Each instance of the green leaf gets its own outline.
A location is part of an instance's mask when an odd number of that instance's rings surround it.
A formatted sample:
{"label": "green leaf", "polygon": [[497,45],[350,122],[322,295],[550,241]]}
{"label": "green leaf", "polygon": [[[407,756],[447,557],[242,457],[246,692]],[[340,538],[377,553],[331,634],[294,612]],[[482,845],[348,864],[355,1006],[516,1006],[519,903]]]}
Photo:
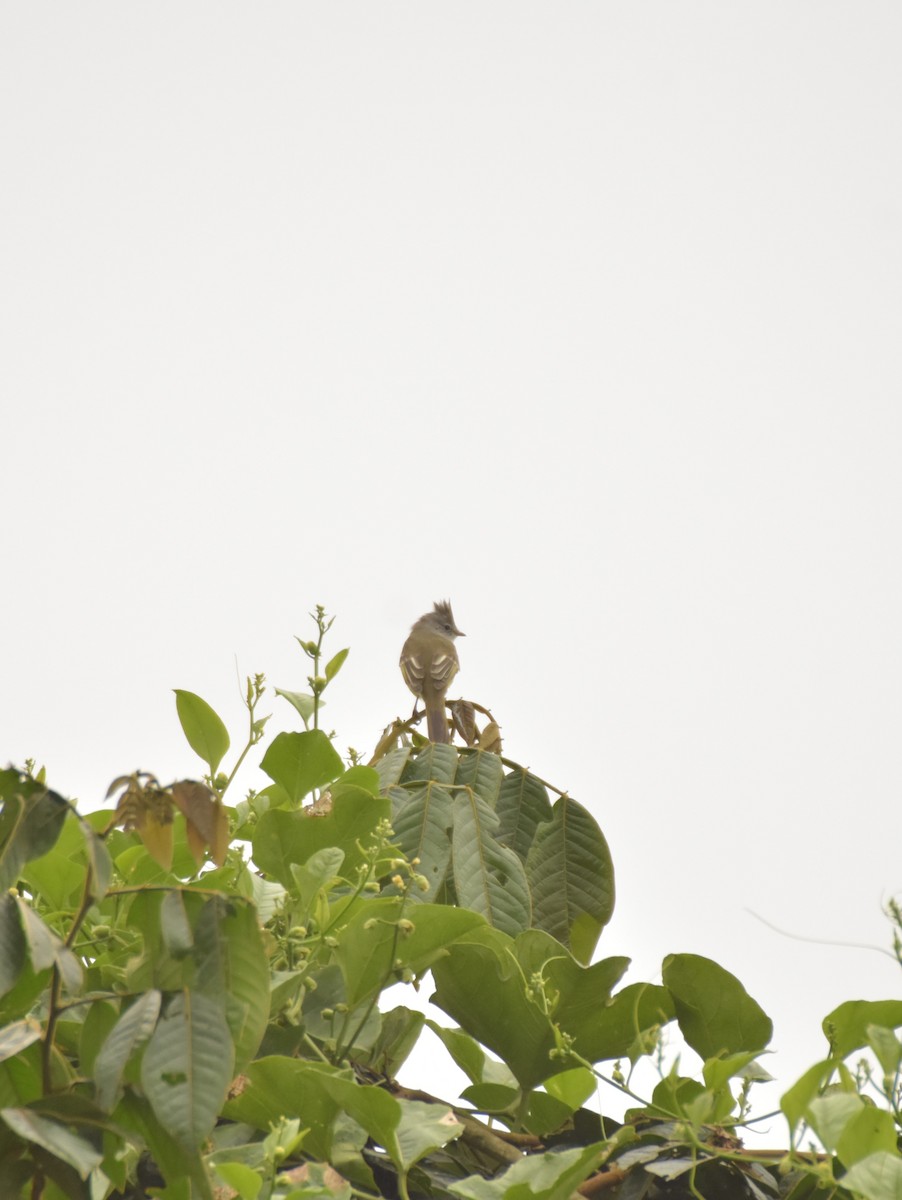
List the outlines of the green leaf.
{"label": "green leaf", "polygon": [[477,1041],[468,1034],[459,1029],[452,1029],[441,1026],[429,1018],[426,1023],[442,1042],[455,1063],[474,1084],[482,1083],[486,1061],[486,1055]]}
{"label": "green leaf", "polygon": [[83,982],[83,969],[79,960],[24,899],[16,898],[24,936],[33,968],[37,972],[56,965],[67,992],[74,993],[80,990]]}
{"label": "green leaf", "polygon": [[215,775],[220,763],[230,746],[230,739],[224,723],[210,705],[199,696],[189,691],[175,689],[178,716],[188,743],[198,756],[208,765],[211,775]]}
{"label": "green leaf", "polygon": [[257,1051],[266,1029],[270,1006],[270,988],[269,965],[255,908],[248,903],[216,896],[209,899],[202,909],[195,932],[197,963],[194,989],[225,1005],[225,1014],[235,1051],[235,1072],[241,1072]]}
{"label": "green leaf", "polygon": [[211,1184],[201,1155],[193,1149],[187,1150],[171,1135],[157,1118],[149,1103],[142,1097],[128,1090],[117,1106],[115,1114],[117,1124],[135,1132],[148,1149],[151,1157],[163,1173],[169,1186],[166,1191],[171,1194],[174,1186],[183,1184],[186,1190],[183,1194],[186,1200],[214,1200]]}
{"label": "green leaf", "polygon": [[548,1094],[567,1106],[570,1112],[574,1112],[582,1106],[588,1098],[596,1093],[597,1085],[593,1072],[584,1067],[576,1067],[553,1076],[545,1080],[544,1087]]}
{"label": "green leaf", "polygon": [[289,864],[301,910],[306,914],[322,890],[328,890],[339,878],[345,855],[343,850],[335,846],[323,848],[315,853],[303,864]]}
{"label": "green leaf", "polygon": [[841,1180],[842,1187],[863,1200],[902,1200],[902,1160],[898,1153],[890,1153],[883,1151],[874,1154],[853,1165]]}
{"label": "green leaf", "polygon": [[551,820],[537,828],[527,862],[527,875],[533,899],[533,923],[550,934],[570,949],[579,961],[586,963],[590,960],[602,929],[610,919],[614,905],[614,869],[608,845],[594,818],[579,803],[563,795],[553,807]]}
{"label": "green leaf", "polygon": [[675,954],[665,958],[662,969],[663,982],[673,997],[677,1020],[686,1042],[704,1059],[745,1051],[758,1052],[769,1044],[773,1029],[771,1020],[748,994],[736,977],[712,960],[694,954]]}
{"label": "green leaf", "polygon": [[321,788],[342,774],[343,763],[326,734],[321,730],[315,729],[302,732],[278,734],[268,748],[261,762],[261,767],[271,779],[285,789],[294,804],[317,788]]}
{"label": "green leaf", "polygon": [[889,1029],[893,1029],[902,1026],[902,1000],[870,1001],[859,1000],[842,1003],[823,1019],[824,1033],[830,1043],[832,1056],[841,1059],[868,1045],[868,1027],[874,1025]]}
{"label": "green leaf", "polygon": [[864,1101],[859,1094],[844,1092],[835,1092],[812,1100],[807,1111],[808,1122],[825,1148],[830,1152],[836,1149],[839,1142],[850,1125],[862,1112],[865,1106]]}
{"label": "green leaf", "polygon": [[[294,707],[301,717],[305,724],[314,714],[316,707],[316,699],[312,694],[291,691],[275,688],[275,693],[284,698]],[[324,707],[324,701],[320,700],[320,707]]]}
{"label": "green leaf", "polygon": [[812,1101],[837,1069],[837,1061],[830,1059],[813,1065],[781,1097],[780,1106],[793,1132],[804,1118]]}
{"label": "green leaf", "polygon": [[418,870],[430,883],[429,892],[421,895],[423,899],[434,899],[445,878],[451,858],[452,795],[446,786],[435,784],[430,781],[417,791],[409,793],[405,803],[395,810],[392,820],[394,842],[408,859],[419,858]]}
{"label": "green leaf", "polygon": [[353,880],[357,868],[363,861],[362,848],[373,842],[377,825],[389,816],[390,802],[386,797],[375,797],[362,788],[347,788],[334,801],[330,813],[315,817],[302,810],[291,811],[272,809],[263,814],[257,822],[253,839],[253,860],[259,868],[277,879],[290,891],[295,886],[292,865],[305,863],[320,850],[331,847],[338,847],[345,854],[344,869],[345,877]]}
{"label": "green leaf", "polygon": [[29,1017],[10,1023],[0,1029],[0,1062],[13,1057],[42,1037],[43,1031],[43,1026],[33,1018]]}
{"label": "green leaf", "polygon": [[26,944],[22,929],[22,925],[16,901],[10,893],[0,896],[0,997],[10,991],[18,979],[25,961]]}
{"label": "green leaf", "polygon": [[160,1123],[184,1148],[191,1150],[200,1146],[214,1126],[229,1083],[233,1076],[234,1050],[220,1002],[186,989],[172,999],[145,1049],[141,1070],[142,1087]]}
{"label": "green leaf", "polygon": [[216,1173],[220,1176],[223,1182],[236,1192],[240,1200],[256,1200],[263,1185],[263,1179],[260,1173],[243,1163],[230,1161],[231,1162],[216,1162],[215,1167]]}
{"label": "green leaf", "polygon": [[411,747],[407,746],[400,746],[379,760],[374,766],[378,774],[381,789],[385,791],[399,783],[413,754]]}
{"label": "green leaf", "polygon": [[115,1026],[119,1017],[119,1006],[110,1001],[96,1000],[88,1006],[78,1039],[78,1053],[80,1074],[92,1076],[98,1054]]}
{"label": "green leaf", "polygon": [[463,1030],[494,1052],[506,1063],[523,1088],[531,1088],[560,1071],[567,1063],[549,1057],[556,1044],[554,1028],[537,999],[527,996],[527,985],[511,939],[499,930],[485,927],[473,931],[448,948],[447,955],[435,962],[431,970],[437,989],[431,1000],[455,1020]]}
{"label": "green leaf", "polygon": [[[472,911],[440,905],[427,904],[407,906],[401,897],[380,897],[360,903],[342,931],[335,953],[345,981],[347,1003],[353,1008],[377,995],[392,979],[397,970],[408,968],[416,975],[422,975],[459,938],[484,925],[482,919]],[[402,928],[398,926],[399,919],[404,921]]]}
{"label": "green leaf", "polygon": [[327,682],[331,681],[338,673],[346,659],[349,653],[349,649],[345,648],[336,653],[325,666],[324,672]]}
{"label": "green leaf", "polygon": [[455,786],[467,786],[473,789],[491,808],[495,810],[504,775],[503,764],[500,756],[494,753],[478,750],[464,750],[460,752],[455,779]]}
{"label": "green leaf", "polygon": [[98,1104],[108,1111],[112,1110],[117,1100],[124,1069],[133,1054],[150,1036],[156,1025],[162,1000],[161,993],[154,988],[143,994],[121,1015],[103,1044],[94,1062],[93,1073]]}
{"label": "green leaf", "polygon": [[372,767],[358,764],[349,768],[331,785],[330,789],[333,799],[341,794],[343,789],[347,786],[357,789],[362,788],[374,796],[378,796],[380,792],[380,781],[378,772]]}
{"label": "green leaf", "polygon": [[415,1046],[426,1020],[424,1013],[401,1006],[397,1006],[382,1016],[380,1032],[367,1060],[367,1065],[387,1078],[396,1078],[399,1070]]}
{"label": "green leaf", "polygon": [[439,1104],[408,1100],[399,1100],[401,1115],[396,1134],[396,1143],[398,1154],[397,1165],[407,1171],[412,1165],[457,1137],[463,1132],[464,1126],[454,1115],[450,1107]]}
{"label": "green leaf", "polygon": [[873,1105],[866,1104],[861,1111],[847,1123],[836,1145],[837,1156],[844,1165],[849,1166],[879,1151],[896,1152],[897,1144],[894,1119],[891,1112],[877,1108]]}
{"label": "green leaf", "polygon": [[341,1105],[329,1089],[329,1081],[335,1076],[354,1082],[349,1069],[339,1070],[326,1064],[287,1058],[282,1056],[271,1056],[253,1061],[248,1067],[246,1087],[240,1095],[226,1104],[224,1114],[227,1118],[249,1124],[266,1132],[283,1117],[297,1117],[308,1131],[304,1143],[305,1154],[326,1161],[331,1161],[335,1121]]}
{"label": "green leaf", "polygon": [[112,876],[113,866],[109,853],[104,843],[94,830],[87,820],[81,819],[79,824],[85,843],[89,867],[91,872],[90,883],[90,897],[96,902],[100,900],[105,896]]}
{"label": "green leaf", "polygon": [[506,774],[501,784],[495,808],[500,822],[496,835],[502,843],[510,846],[525,864],[539,826],[552,820],[552,808],[544,785],[533,775],[522,767],[517,767]]}
{"label": "green leaf", "polygon": [[177,958],[187,954],[194,946],[194,937],[187,915],[184,900],[181,891],[173,890],[164,894],[160,907],[160,924],[163,943],[170,954]]}
{"label": "green leaf", "polygon": [[499,823],[496,814],[476,792],[468,791],[454,796],[452,844],[454,885],[460,904],[481,914],[492,925],[512,935],[530,926],[530,896],[524,866],[513,851],[500,845],[493,834]]}
{"label": "green leaf", "polygon": [[86,1180],[93,1170],[101,1164],[103,1156],[86,1140],[58,1122],[40,1115],[28,1108],[5,1108],[0,1111],[0,1116],[14,1133],[28,1141],[39,1146],[74,1169],[82,1180]]}
{"label": "green leaf", "polygon": [[450,744],[430,743],[415,754],[408,755],[400,781],[405,784],[430,780],[441,783],[454,784],[459,764],[458,752]]}
{"label": "green leaf", "polygon": [[69,809],[67,802],[56,793],[11,769],[0,771],[0,796],[4,801],[0,819],[0,893],[15,884],[22,868],[26,863],[49,852],[56,843]]}
{"label": "green leaf", "polygon": [[610,1147],[606,1142],[557,1152],[551,1151],[526,1157],[490,1180],[478,1175],[470,1176],[459,1182],[448,1184],[449,1190],[465,1200],[568,1200],[582,1182],[589,1177],[603,1160]]}
{"label": "green leaf", "polygon": [[902,1061],[902,1043],[892,1030],[870,1024],[867,1028],[868,1044],[874,1053],[885,1076],[892,1077],[897,1071]]}

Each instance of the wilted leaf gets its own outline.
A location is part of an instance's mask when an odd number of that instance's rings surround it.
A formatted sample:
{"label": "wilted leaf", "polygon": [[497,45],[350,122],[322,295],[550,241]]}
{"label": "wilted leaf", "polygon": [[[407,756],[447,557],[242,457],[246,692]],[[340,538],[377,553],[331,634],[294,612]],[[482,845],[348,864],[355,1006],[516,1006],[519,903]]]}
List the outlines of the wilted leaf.
{"label": "wilted leaf", "polygon": [[187,841],[192,854],[199,867],[203,860],[205,849],[209,847],[211,857],[218,866],[222,866],[226,859],[229,843],[229,828],[228,815],[220,799],[204,784],[194,781],[185,780],[172,785],[172,799],[187,820]]}

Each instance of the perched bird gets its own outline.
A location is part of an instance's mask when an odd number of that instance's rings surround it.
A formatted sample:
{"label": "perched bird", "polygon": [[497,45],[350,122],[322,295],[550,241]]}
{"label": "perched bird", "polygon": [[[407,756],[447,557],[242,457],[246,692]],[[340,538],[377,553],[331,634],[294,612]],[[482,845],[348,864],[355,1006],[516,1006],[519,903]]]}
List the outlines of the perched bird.
{"label": "perched bird", "polygon": [[400,667],[405,682],[412,693],[423,700],[426,710],[428,737],[431,742],[449,743],[450,739],[445,713],[445,695],[459,668],[459,660],[453,639],[465,635],[456,627],[449,601],[435,602],[433,610],[425,614],[415,622],[401,652]]}

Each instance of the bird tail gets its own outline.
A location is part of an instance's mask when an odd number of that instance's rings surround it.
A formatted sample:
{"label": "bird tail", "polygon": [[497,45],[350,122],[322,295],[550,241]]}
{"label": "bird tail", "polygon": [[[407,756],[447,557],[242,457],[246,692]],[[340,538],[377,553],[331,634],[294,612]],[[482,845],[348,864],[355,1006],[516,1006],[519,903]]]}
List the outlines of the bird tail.
{"label": "bird tail", "polygon": [[436,743],[450,743],[450,738],[444,708],[443,698],[426,704],[427,727],[429,740]]}

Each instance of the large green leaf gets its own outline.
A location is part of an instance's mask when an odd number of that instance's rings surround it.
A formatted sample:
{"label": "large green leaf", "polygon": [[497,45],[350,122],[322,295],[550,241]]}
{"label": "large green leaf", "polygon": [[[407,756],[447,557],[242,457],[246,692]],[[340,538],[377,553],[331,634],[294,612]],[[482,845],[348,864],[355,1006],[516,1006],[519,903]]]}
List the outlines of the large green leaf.
{"label": "large green leaf", "polygon": [[305,863],[313,854],[327,847],[337,847],[345,853],[344,872],[346,878],[354,880],[356,868],[363,860],[361,848],[372,842],[378,823],[389,816],[390,802],[386,797],[375,797],[363,788],[347,787],[334,800],[330,813],[320,816],[313,816],[304,811],[269,810],[261,816],[255,828],[253,840],[253,859],[259,868],[280,881],[289,890],[295,885],[291,865]]}
{"label": "large green leaf", "polygon": [[590,961],[602,929],[610,919],[614,905],[614,869],[608,845],[594,818],[579,803],[563,795],[554,805],[551,819],[537,828],[527,862],[527,874],[533,901],[533,922],[570,949],[578,960],[585,963]]}
{"label": "large green leaf", "polygon": [[517,767],[505,775],[498,794],[496,809],[500,823],[496,835],[501,842],[515,851],[522,861],[526,862],[536,834],[538,827],[552,819],[552,808],[544,785],[533,775],[522,767]]}
{"label": "large green leaf", "polygon": [[869,1156],[854,1164],[842,1178],[843,1189],[865,1200],[902,1200],[902,1158],[899,1154],[880,1151]]}
{"label": "large green leaf", "polygon": [[343,763],[328,737],[322,730],[315,729],[309,731],[278,734],[268,748],[260,764],[267,775],[283,788],[295,804],[315,789],[323,787],[334,780],[342,773]]}
{"label": "large green leaf", "polygon": [[116,1102],[125,1066],[136,1049],[148,1039],[156,1026],[162,999],[159,990],[153,989],[144,993],[120,1016],[96,1057],[93,1072],[96,1088],[97,1101],[104,1109],[111,1110]]}
{"label": "large green leaf", "polygon": [[0,797],[4,801],[0,815],[0,892],[15,884],[23,865],[30,860],[45,854],[55,845],[70,807],[61,796],[42,785],[12,769],[0,770]]}
{"label": "large green leaf", "polygon": [[82,1179],[86,1180],[91,1173],[103,1161],[103,1155],[88,1141],[59,1122],[41,1115],[29,1108],[5,1108],[0,1111],[0,1117],[13,1132],[30,1142],[41,1147],[53,1156],[72,1167]]}
{"label": "large green leaf", "polygon": [[902,1025],[902,1000],[871,1001],[857,1000],[842,1003],[823,1019],[823,1030],[831,1045],[831,1053],[838,1059],[842,1059],[869,1044],[868,1026],[877,1026],[891,1030]]}
{"label": "large green leaf", "polygon": [[375,1141],[383,1146],[399,1169],[405,1171],[425,1155],[439,1148],[462,1132],[464,1126],[454,1118],[450,1108],[442,1105],[396,1099],[380,1087],[365,1085],[334,1075],[324,1079],[324,1085],[348,1115],[368,1132]]}
{"label": "large green leaf", "polygon": [[451,745],[439,743],[429,743],[426,747],[407,758],[400,781],[405,784],[430,780],[441,783],[452,784],[455,780],[459,762],[458,752]]}
{"label": "large green leaf", "polygon": [[436,987],[432,1002],[449,1014],[465,1032],[497,1054],[507,1065],[524,1088],[532,1088],[569,1064],[549,1057],[556,1044],[554,1028],[538,999],[530,995],[512,939],[497,929],[485,927],[467,934],[448,948],[447,954],[433,965],[432,972]]}
{"label": "large green leaf", "polygon": [[530,926],[530,895],[524,866],[513,851],[499,844],[494,834],[499,822],[495,812],[477,793],[468,789],[454,797],[452,842],[454,887],[460,904],[482,914],[491,925],[513,935]]}
{"label": "large green leaf", "polygon": [[353,1083],[353,1073],[348,1069],[338,1069],[323,1063],[304,1061],[281,1056],[270,1056],[251,1063],[247,1071],[247,1082],[242,1094],[225,1104],[224,1115],[231,1119],[247,1123],[266,1132],[283,1117],[299,1118],[308,1131],[304,1143],[305,1150],[313,1157],[331,1161],[334,1124],[342,1103],[329,1088],[330,1079],[337,1077]]}
{"label": "large green leaf", "polygon": [[229,748],[230,740],[226,727],[219,716],[207,702],[193,692],[174,688],[179,720],[189,745],[209,768],[211,775],[215,775],[221,761]]}
{"label": "large green leaf", "polygon": [[761,1050],[769,1043],[773,1031],[772,1022],[735,976],[712,960],[694,954],[677,954],[666,957],[662,967],[663,982],[673,997],[677,1020],[686,1041],[704,1060],[718,1055]]}
{"label": "large green leaf", "polygon": [[465,750],[460,753],[455,779],[455,785],[471,787],[491,808],[495,810],[504,775],[503,764],[499,755],[481,750]]}
{"label": "large green leaf", "polygon": [[212,896],[202,910],[195,932],[197,968],[194,984],[195,991],[225,1002],[225,1013],[235,1051],[235,1072],[241,1072],[258,1049],[266,1029],[270,1006],[269,966],[255,908],[249,903]]}
{"label": "large green leaf", "polygon": [[25,961],[26,953],[26,945],[17,903],[11,894],[7,893],[0,896],[0,996],[4,995],[15,985]]}
{"label": "large green leaf", "polygon": [[341,931],[335,953],[345,981],[347,1003],[354,1007],[376,995],[391,979],[396,970],[406,968],[421,976],[458,939],[484,923],[474,911],[427,903],[415,906],[405,905],[401,897],[382,897],[370,899],[355,907],[354,914]]}
{"label": "large green leaf", "polygon": [[392,819],[393,841],[409,860],[420,859],[416,870],[430,882],[429,892],[422,894],[422,899],[433,899],[445,878],[451,857],[452,795],[447,786],[429,781],[422,788],[406,794],[407,798],[401,807],[396,810]]}
{"label": "large green leaf", "polygon": [[225,1021],[222,998],[216,999],[186,989],[171,1000],[164,1015],[159,1021],[144,1053],[141,1070],[142,1087],[163,1127],[186,1149],[195,1149],[201,1145],[214,1126],[229,1083],[233,1076],[234,1051],[228,1026]]}

